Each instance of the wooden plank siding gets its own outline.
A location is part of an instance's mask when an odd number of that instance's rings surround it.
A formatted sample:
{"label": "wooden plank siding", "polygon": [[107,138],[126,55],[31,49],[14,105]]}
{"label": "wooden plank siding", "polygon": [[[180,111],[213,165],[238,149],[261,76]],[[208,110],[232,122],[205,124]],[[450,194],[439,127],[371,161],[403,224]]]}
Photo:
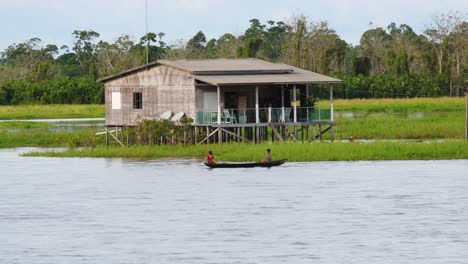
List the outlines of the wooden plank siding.
{"label": "wooden plank siding", "polygon": [[[162,65],[148,69],[140,71],[123,77],[111,80],[105,83],[106,126],[129,126],[134,125],[137,118],[152,119],[157,119],[161,113],[168,111],[176,112],[185,112],[188,117],[195,118],[196,103],[195,82],[193,78],[190,74],[167,66]],[[142,109],[133,109],[133,92],[142,92],[143,104]],[[121,109],[112,109],[112,92],[121,92]]]}

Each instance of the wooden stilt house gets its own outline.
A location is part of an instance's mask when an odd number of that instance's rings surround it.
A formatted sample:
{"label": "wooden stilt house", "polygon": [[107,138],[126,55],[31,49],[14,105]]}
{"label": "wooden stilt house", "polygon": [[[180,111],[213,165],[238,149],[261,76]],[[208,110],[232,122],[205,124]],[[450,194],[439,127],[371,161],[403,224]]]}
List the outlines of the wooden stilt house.
{"label": "wooden stilt house", "polygon": [[[321,126],[327,125],[333,134],[333,84],[341,82],[340,80],[280,63],[272,63],[256,59],[212,59],[208,60],[181,60],[175,61],[161,60],[97,80],[105,84],[106,127],[126,127],[135,125],[136,119],[159,119],[164,112],[183,113],[194,120],[193,126],[206,128],[210,135],[218,134],[218,140],[222,141],[222,132],[235,134],[239,138],[253,138],[258,140],[259,128],[272,127],[277,133],[279,127],[287,128],[293,126],[295,131],[299,127],[320,125],[320,136],[322,132]],[[308,101],[316,88],[310,84],[330,84],[330,107],[325,109],[312,108]],[[276,134],[278,139],[285,133]],[[245,132],[246,127],[254,130]],[[253,137],[245,136],[247,134],[255,135]]]}

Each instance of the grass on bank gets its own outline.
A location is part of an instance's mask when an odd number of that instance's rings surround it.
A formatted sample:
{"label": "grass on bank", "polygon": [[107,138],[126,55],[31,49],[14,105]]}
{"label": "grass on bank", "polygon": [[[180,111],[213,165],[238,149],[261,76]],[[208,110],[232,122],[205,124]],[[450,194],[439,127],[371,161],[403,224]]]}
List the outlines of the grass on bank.
{"label": "grass on bank", "polygon": [[[443,113],[431,113],[419,118],[411,118],[394,116],[383,113],[374,113],[362,118],[336,118],[337,124],[335,128],[335,138],[339,140],[346,140],[350,136],[359,139],[431,139],[444,138],[459,139],[463,138],[464,134],[465,125],[463,112],[445,112]],[[329,138],[329,133],[327,133],[325,138]]]}
{"label": "grass on bank", "polygon": [[[412,112],[439,112],[464,111],[465,107],[465,102],[464,98],[458,97],[443,97],[439,98],[410,98],[388,99],[340,99],[334,100],[334,111],[375,112],[398,113],[405,112],[403,113]],[[317,107],[323,107],[328,108],[330,103],[326,100],[317,103]]]}
{"label": "grass on bank", "polygon": [[0,148],[29,147],[69,147],[82,146],[91,147],[106,143],[105,142],[105,136],[101,135],[95,135],[97,129],[93,128],[85,128],[71,132],[51,132],[46,129],[29,130],[18,132],[9,132],[4,129],[0,129]]}
{"label": "grass on bank", "polygon": [[13,106],[0,106],[0,120],[27,119],[48,119],[71,118],[100,118],[104,117],[105,113],[104,105],[17,105]]}
{"label": "grass on bank", "polygon": [[[336,115],[335,120],[337,123],[335,137],[339,140],[344,140],[351,136],[360,139],[429,139],[444,138],[459,139],[463,138],[465,125],[464,116],[465,102],[464,98],[444,97],[439,98],[367,99],[339,99],[334,101],[334,107]],[[340,112],[352,112],[359,115],[354,118],[348,118],[340,117]],[[329,107],[329,101],[319,101],[317,107]],[[422,117],[411,117],[411,114],[422,114]],[[324,137],[328,138],[329,133]]]}
{"label": "grass on bank", "polygon": [[400,142],[348,143],[310,143],[302,144],[298,143],[290,144],[286,143],[262,144],[237,144],[203,145],[147,146],[111,147],[99,146],[95,148],[78,149],[71,149],[61,152],[31,152],[23,156],[64,157],[85,157],[118,158],[155,159],[164,158],[204,158],[208,150],[213,151],[217,160],[230,161],[256,161],[263,158],[266,148],[271,148],[274,159],[286,158],[293,162],[306,161],[335,161],[342,160],[346,161],[359,160],[419,160],[442,159],[468,159],[468,141],[450,141],[440,142],[432,141],[430,142],[410,142],[406,143]]}
{"label": "grass on bank", "polygon": [[50,123],[36,122],[32,122],[14,121],[9,121],[5,122],[0,122],[0,133],[2,130],[11,129],[28,129],[37,128],[46,129],[51,127],[52,126]]}
{"label": "grass on bank", "polygon": [[[464,104],[463,99],[455,98],[419,98],[417,99],[370,99],[362,100],[356,99],[335,101],[336,108],[342,111],[355,111],[364,113],[363,117],[345,118],[336,115],[335,139],[340,140],[345,140],[350,136],[360,139],[432,139],[443,138],[458,139],[464,136]],[[94,136],[98,129],[92,128],[78,131],[57,133],[48,131],[53,124],[29,122],[0,122],[0,148],[15,147],[63,147],[79,145],[83,146],[93,146],[101,144],[104,140],[104,136]],[[24,118],[93,117],[93,113],[102,117],[104,113],[104,105],[39,105],[37,106],[0,106],[0,119],[5,118],[15,119]],[[423,116],[416,118],[408,118],[408,114],[422,110]],[[330,134],[326,133],[323,139],[328,139]]]}

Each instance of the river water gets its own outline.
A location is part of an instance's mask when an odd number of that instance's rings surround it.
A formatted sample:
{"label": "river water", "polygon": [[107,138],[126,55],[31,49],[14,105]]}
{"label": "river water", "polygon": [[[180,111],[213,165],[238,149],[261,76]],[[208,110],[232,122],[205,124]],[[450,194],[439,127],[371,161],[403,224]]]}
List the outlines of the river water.
{"label": "river water", "polygon": [[291,163],[275,168],[210,170],[204,167],[199,160],[167,160],[145,161],[116,159],[60,158],[25,158],[17,155],[29,149],[0,149],[0,263],[98,263],[102,264],[131,263],[416,263],[468,263],[468,160],[438,161],[329,162]]}

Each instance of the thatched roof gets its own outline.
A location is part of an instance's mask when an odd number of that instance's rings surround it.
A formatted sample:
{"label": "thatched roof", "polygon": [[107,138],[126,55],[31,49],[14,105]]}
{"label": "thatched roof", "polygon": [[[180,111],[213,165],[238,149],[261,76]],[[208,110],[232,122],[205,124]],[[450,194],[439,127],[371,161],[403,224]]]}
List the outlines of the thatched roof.
{"label": "thatched roof", "polygon": [[290,84],[332,83],[337,83],[341,82],[340,80],[316,73],[300,69],[295,67],[280,63],[272,63],[257,59],[211,59],[207,60],[178,60],[176,61],[162,60],[131,69],[124,72],[103,78],[97,81],[104,82],[132,74],[132,73],[161,65],[172,67],[191,74],[196,80],[214,85],[235,85]]}

